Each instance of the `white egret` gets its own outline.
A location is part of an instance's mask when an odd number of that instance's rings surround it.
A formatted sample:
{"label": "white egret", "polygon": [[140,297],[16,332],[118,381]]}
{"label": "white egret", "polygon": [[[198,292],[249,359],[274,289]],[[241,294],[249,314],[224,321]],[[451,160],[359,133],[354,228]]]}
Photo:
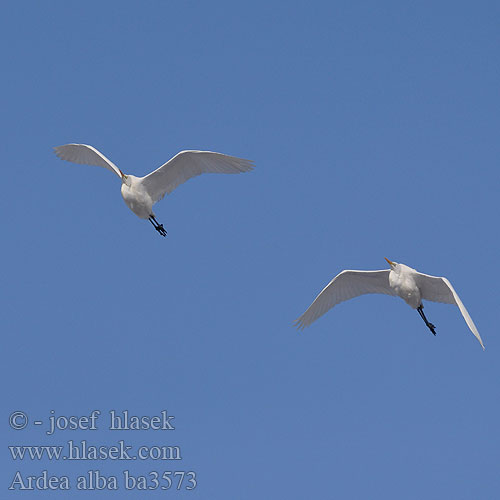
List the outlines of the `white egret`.
{"label": "white egret", "polygon": [[251,161],[215,152],[190,150],[180,152],[159,168],[143,177],[137,177],[133,175],[125,175],[118,167],[92,146],[81,144],[68,144],[54,148],[56,155],[61,159],[75,163],[100,166],[108,169],[118,175],[122,179],[121,194],[126,204],[137,216],[143,219],[148,219],[162,236],[166,236],[167,233],[162,224],[158,223],[152,210],[152,205],[163,198],[165,194],[170,194],[175,188],[189,179],[204,173],[222,173],[231,174],[251,171],[254,165]]}
{"label": "white egret", "polygon": [[332,308],[339,303],[364,294],[379,293],[401,297],[411,307],[417,310],[431,332],[436,335],[435,326],[427,320],[423,311],[422,299],[431,301],[457,305],[468,326],[483,348],[483,343],[479,333],[467,310],[449,281],[444,277],[437,277],[421,273],[403,264],[390,261],[385,259],[391,267],[387,270],[365,271],[351,270],[345,270],[338,274],[320,293],[309,307],[295,322],[295,326],[302,329],[308,326]]}

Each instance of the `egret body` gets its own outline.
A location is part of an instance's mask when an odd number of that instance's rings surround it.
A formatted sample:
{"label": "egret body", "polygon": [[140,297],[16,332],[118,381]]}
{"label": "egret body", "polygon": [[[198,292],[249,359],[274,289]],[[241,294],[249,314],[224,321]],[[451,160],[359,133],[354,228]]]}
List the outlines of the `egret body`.
{"label": "egret body", "polygon": [[128,207],[139,217],[143,219],[148,219],[162,236],[166,236],[167,233],[162,224],[158,223],[152,209],[153,205],[190,178],[206,173],[222,173],[231,174],[251,171],[254,165],[251,161],[215,152],[190,150],[182,151],[156,170],[143,177],[139,177],[124,174],[118,167],[95,148],[84,144],[67,144],[54,148],[56,155],[61,159],[76,163],[100,166],[108,169],[120,177],[122,181],[121,192],[123,198]]}
{"label": "egret body", "polygon": [[340,273],[323,289],[305,312],[296,320],[295,324],[300,330],[308,326],[334,306],[341,302],[363,294],[380,293],[401,297],[410,307],[417,310],[431,332],[436,335],[435,326],[428,321],[423,311],[422,300],[426,300],[451,304],[458,306],[469,328],[484,349],[483,343],[479,333],[467,310],[449,281],[443,277],[437,277],[421,273],[408,266],[385,259],[391,267],[387,270],[367,271],[345,270]]}

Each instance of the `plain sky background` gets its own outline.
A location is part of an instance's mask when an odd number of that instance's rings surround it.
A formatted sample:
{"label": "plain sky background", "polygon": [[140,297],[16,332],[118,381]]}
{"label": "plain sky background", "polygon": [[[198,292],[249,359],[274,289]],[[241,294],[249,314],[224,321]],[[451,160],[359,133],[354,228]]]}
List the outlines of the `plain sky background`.
{"label": "plain sky background", "polygon": [[[498,2],[414,1],[234,2],[100,1],[58,2],[3,2],[1,19],[2,257],[2,493],[2,498],[63,498],[336,499],[495,499],[500,491],[499,245],[500,9]],[[384,257],[451,280],[477,325],[487,349],[484,353],[454,306],[425,303],[426,316],[438,327],[435,338],[403,300],[386,296],[364,296],[338,306],[300,334],[291,325],[325,285],[342,269],[385,269]],[[165,240],[128,210],[120,196],[120,180],[104,169],[59,161],[51,147],[71,142],[93,144],[128,174],[145,175],[184,148],[217,151],[255,160],[255,171],[237,176],[206,175],[187,182],[156,206],[155,212],[168,231]],[[180,445],[182,462],[12,462],[6,444],[63,444],[70,439],[96,445],[129,444]],[[136,475],[155,470],[196,470],[199,485],[193,492],[124,492],[121,474],[126,468]],[[103,412],[98,431],[66,431],[47,437],[38,426],[15,432],[8,427],[8,414],[17,409],[46,422],[52,409],[58,415],[89,415],[95,408]],[[110,432],[106,413],[113,409],[136,415],[157,415],[162,409],[175,416],[176,431]],[[72,493],[8,492],[15,470],[37,475],[43,470],[72,478]],[[74,477],[96,468],[119,477],[119,492],[75,491]]]}

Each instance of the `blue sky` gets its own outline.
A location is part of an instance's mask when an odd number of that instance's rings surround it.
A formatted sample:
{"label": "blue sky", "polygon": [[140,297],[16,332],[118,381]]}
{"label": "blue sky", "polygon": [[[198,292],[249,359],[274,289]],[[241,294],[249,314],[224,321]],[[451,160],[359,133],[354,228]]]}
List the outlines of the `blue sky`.
{"label": "blue sky", "polygon": [[[333,2],[50,2],[5,3],[1,20],[3,176],[3,419],[2,488],[7,499],[37,494],[7,490],[16,472],[70,477],[72,498],[150,498],[285,499],[493,499],[500,489],[499,435],[498,232],[500,72],[498,62],[500,7],[496,2],[337,1]],[[338,306],[300,334],[291,326],[326,283],[342,269],[384,269],[384,257],[451,280],[477,325],[487,349],[484,353],[454,306],[426,303],[426,315],[438,328],[434,338],[404,301],[386,296],[364,296]],[[168,231],[166,240],[128,210],[121,199],[118,179],[104,169],[61,162],[51,147],[71,142],[92,144],[128,173],[145,175],[182,149],[207,149],[252,159],[257,169],[240,176],[201,176],[181,186],[154,209]],[[97,445],[179,445],[183,461],[12,461],[6,445],[63,445],[69,440]],[[167,470],[196,471],[198,486],[194,491],[125,491],[121,479],[125,468],[135,475]],[[175,431],[109,431],[109,410],[139,415],[175,415]],[[51,410],[62,416],[87,416],[100,409],[99,430],[65,430],[48,437],[33,421],[48,423]],[[95,469],[119,479],[120,491],[77,491],[74,478]],[[19,409],[31,418],[26,430],[10,430],[7,417]],[[52,492],[49,498],[69,498],[65,492]]]}

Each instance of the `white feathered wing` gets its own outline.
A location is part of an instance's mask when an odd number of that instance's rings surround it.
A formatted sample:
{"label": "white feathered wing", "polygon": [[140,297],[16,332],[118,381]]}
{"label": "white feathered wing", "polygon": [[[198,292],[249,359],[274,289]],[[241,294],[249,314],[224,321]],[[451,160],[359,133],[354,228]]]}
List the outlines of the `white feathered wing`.
{"label": "white feathered wing", "polygon": [[80,164],[84,164],[104,167],[115,173],[121,178],[122,174],[121,170],[112,162],[96,149],[90,145],[80,144],[66,144],[66,145],[55,147],[55,153],[60,159]]}
{"label": "white feathered wing", "polygon": [[477,328],[467,310],[453,287],[447,278],[443,277],[437,277],[421,273],[417,273],[415,277],[416,281],[421,293],[422,299],[432,301],[456,305],[458,306],[463,317],[471,331],[480,343],[484,351],[485,348]]}
{"label": "white feathered wing", "polygon": [[364,294],[379,293],[391,295],[397,295],[393,289],[389,286],[389,276],[390,270],[362,271],[353,270],[344,270],[331,280],[331,282],[321,291],[313,302],[309,307],[295,322],[295,326],[302,329],[308,326],[324,314],[330,309],[339,303]]}
{"label": "white feathered wing", "polygon": [[180,152],[159,168],[144,177],[140,178],[141,183],[151,197],[154,203],[162,199],[165,194],[169,194],[177,187],[181,184],[194,177],[206,173],[218,173],[233,174],[250,171],[254,166],[252,161],[214,152],[206,151],[189,150]]}

